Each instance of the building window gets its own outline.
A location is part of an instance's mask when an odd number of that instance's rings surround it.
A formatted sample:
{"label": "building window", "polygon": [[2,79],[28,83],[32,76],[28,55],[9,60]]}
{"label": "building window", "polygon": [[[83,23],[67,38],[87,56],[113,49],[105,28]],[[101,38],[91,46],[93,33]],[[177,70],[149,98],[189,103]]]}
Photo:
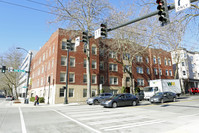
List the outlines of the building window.
{"label": "building window", "polygon": [[62,50],[66,50],[66,46],[67,42],[65,38],[62,42]]}
{"label": "building window", "polygon": [[93,98],[96,94],[96,90],[94,89],[92,89],[92,96]]}
{"label": "building window", "polygon": [[96,61],[93,60],[92,63],[92,69],[96,69],[97,68],[96,65]]}
{"label": "building window", "polygon": [[87,64],[87,60],[85,58],[84,60],[84,68],[86,68]]}
{"label": "building window", "polygon": [[65,82],[66,81],[65,76],[66,78],[66,74],[64,73],[60,73],[60,82]]}
{"label": "building window", "polygon": [[74,97],[74,89],[73,88],[69,88],[69,97]]}
{"label": "building window", "polygon": [[154,68],[154,74],[157,75],[158,75],[158,73],[157,68]]}
{"label": "building window", "polygon": [[130,54],[128,53],[124,54],[123,55],[123,60],[129,60],[130,58]]}
{"label": "building window", "polygon": [[155,55],[153,58],[154,65],[155,64],[157,64]]}
{"label": "building window", "polygon": [[169,76],[168,70],[166,70],[166,76]]}
{"label": "building window", "polygon": [[43,76],[41,79],[41,86],[43,86]]}
{"label": "building window", "polygon": [[94,46],[92,46],[92,54],[95,55],[97,54],[97,48]]}
{"label": "building window", "polygon": [[109,64],[109,70],[112,71],[118,71],[118,67],[117,64]]}
{"label": "building window", "polygon": [[162,58],[158,57],[158,64],[161,64],[161,59]]}
{"label": "building window", "polygon": [[42,64],[42,72],[40,73],[44,73],[44,66]]}
{"label": "building window", "polygon": [[54,65],[54,59],[52,59],[52,69]]}
{"label": "building window", "polygon": [[116,77],[110,77],[110,85],[117,85],[118,83],[118,78]]}
{"label": "building window", "polygon": [[109,52],[109,58],[116,58],[116,53],[114,52]]}
{"label": "building window", "polygon": [[85,73],[83,76],[83,83],[87,83],[87,75]]}
{"label": "building window", "polygon": [[143,68],[141,67],[136,67],[137,73],[142,74],[143,74]]}
{"label": "building window", "polygon": [[100,70],[104,70],[104,62],[102,61],[100,61],[100,66],[99,64]]}
{"label": "building window", "polygon": [[100,84],[104,84],[104,76],[100,76]]}
{"label": "building window", "polygon": [[185,64],[186,63],[182,62],[182,66],[185,66]]}
{"label": "building window", "polygon": [[64,97],[64,88],[60,88],[59,98],[60,97]]}
{"label": "building window", "polygon": [[92,75],[92,84],[96,84],[96,75]]}
{"label": "building window", "polygon": [[172,70],[169,70],[169,75],[172,76]]}
{"label": "building window", "polygon": [[169,66],[171,66],[171,60],[169,58],[168,61]]}
{"label": "building window", "polygon": [[66,57],[62,56],[61,57],[61,64],[62,66],[66,66]]}
{"label": "building window", "polygon": [[53,45],[53,50],[52,50],[54,54],[55,49],[55,45]]}
{"label": "building window", "polygon": [[75,58],[72,58],[71,56],[70,61],[70,67],[75,67]]}
{"label": "building window", "polygon": [[140,86],[144,86],[144,79],[137,79],[137,85]]}
{"label": "building window", "polygon": [[130,77],[126,77],[126,82],[130,82]]}
{"label": "building window", "polygon": [[71,47],[70,51],[75,51],[75,43],[71,43]]}
{"label": "building window", "polygon": [[186,74],[186,72],[184,70],[183,73],[184,77]]}
{"label": "building window", "polygon": [[[127,70],[131,72],[130,70],[131,66],[129,65],[125,65],[124,68],[124,72],[127,72]],[[126,68],[126,69],[125,70],[125,68]]]}
{"label": "building window", "polygon": [[45,53],[43,53],[43,62],[45,59]]}
{"label": "building window", "polygon": [[162,75],[162,69],[159,69],[159,75]]}
{"label": "building window", "polygon": [[69,83],[74,83],[75,81],[75,74],[73,73],[69,73]]}
{"label": "building window", "polygon": [[149,59],[150,58],[146,57],[146,63],[149,63]]}
{"label": "building window", "polygon": [[150,74],[150,70],[151,69],[147,68],[147,74]]}
{"label": "building window", "polygon": [[136,61],[139,62],[143,62],[143,57],[141,56],[136,56]]}
{"label": "building window", "polygon": [[99,53],[100,51],[100,56],[104,56],[104,49],[100,49],[100,50]]}
{"label": "building window", "polygon": [[87,89],[83,89],[83,97],[87,97]]}
{"label": "building window", "polygon": [[165,65],[167,65],[167,59],[165,57]]}

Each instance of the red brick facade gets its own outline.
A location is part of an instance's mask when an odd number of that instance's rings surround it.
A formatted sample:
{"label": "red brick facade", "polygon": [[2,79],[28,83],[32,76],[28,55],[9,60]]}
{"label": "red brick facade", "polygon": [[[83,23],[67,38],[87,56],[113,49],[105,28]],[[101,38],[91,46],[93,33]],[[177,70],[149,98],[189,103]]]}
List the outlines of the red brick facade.
{"label": "red brick facade", "polygon": [[[62,29],[58,29],[50,38],[45,44],[39,51],[32,60],[31,65],[31,83],[29,93],[33,96],[37,94],[38,95],[45,98],[45,102],[49,98],[50,103],[63,103],[64,99],[63,95],[61,95],[61,88],[66,84],[61,80],[64,80],[62,76],[66,71],[66,65],[61,64],[64,63],[62,59],[65,59],[67,55],[67,51],[62,48],[62,41],[72,38],[73,43],[76,35],[70,36],[70,35],[78,31],[67,31]],[[96,82],[91,84],[91,88],[97,92],[95,93],[99,93],[100,78],[104,79],[103,87],[104,91],[108,92],[112,91],[120,93],[122,86],[125,86],[122,81],[124,76],[123,67],[122,65],[117,63],[111,57],[107,56],[100,56],[99,40],[90,39],[90,64],[91,80],[96,78]],[[171,57],[170,53],[162,50],[149,49],[143,57],[142,62],[134,62],[132,70],[136,85],[137,85],[137,79],[144,79],[144,86],[148,86],[148,79],[155,79],[160,77],[158,75],[154,75],[153,68],[161,68],[162,72],[161,79],[169,78],[173,78],[173,76],[166,76],[166,70],[171,70],[173,74],[172,66],[168,65],[164,65],[164,59],[170,59],[171,63]],[[83,101],[87,100],[85,96],[83,96],[84,91],[87,87],[87,83],[84,82],[84,76],[86,73],[86,68],[84,62],[87,57],[84,51],[84,45],[81,41],[80,45],[73,50],[69,52],[69,74],[71,74],[74,79],[69,77],[69,89],[73,90],[74,94],[70,97],[69,95],[69,102]],[[161,59],[161,64],[156,64],[152,61],[154,56],[156,56],[156,61],[159,56]],[[136,72],[138,66],[143,68],[143,73],[140,74]],[[147,74],[147,68],[151,69],[150,70],[150,74]],[[94,68],[92,68],[92,62],[97,66]],[[49,75],[51,79],[49,85],[48,79]],[[75,64],[73,66],[70,65],[70,61]],[[146,57],[148,57],[149,63],[146,62]],[[103,65],[100,66],[101,62]],[[107,52],[103,54],[108,54]]]}

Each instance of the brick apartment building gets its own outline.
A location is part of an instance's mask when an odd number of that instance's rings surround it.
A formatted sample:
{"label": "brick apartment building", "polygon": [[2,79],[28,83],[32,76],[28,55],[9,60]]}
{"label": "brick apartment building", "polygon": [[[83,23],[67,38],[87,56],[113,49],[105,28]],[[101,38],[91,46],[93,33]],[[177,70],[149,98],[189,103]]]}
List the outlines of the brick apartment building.
{"label": "brick apartment building", "polygon": [[[49,104],[64,103],[64,95],[65,95],[63,87],[66,83],[66,61],[67,51],[65,50],[65,46],[67,39],[71,38],[76,31],[67,31],[62,29],[58,29],[57,31],[52,34],[50,38],[45,44],[38,52],[32,60],[31,67],[31,84],[29,90],[29,95],[32,96],[38,95],[40,97],[44,97],[46,104],[49,100]],[[100,84],[102,84],[102,87],[105,92],[120,93],[123,86],[129,89],[128,76],[123,70],[123,66],[115,61],[114,60],[114,55],[115,56],[113,52],[106,53],[101,49],[99,47],[99,40],[90,39],[90,62],[91,82],[92,96],[98,94],[100,90]],[[162,50],[152,49],[148,49],[144,55],[136,57],[132,70],[135,81],[135,86],[143,87],[148,85],[148,80],[161,78],[164,79],[173,79],[173,72],[170,53]],[[72,49],[69,53],[69,64],[68,97],[68,102],[79,102],[87,100],[87,86],[86,63],[86,50],[83,43],[76,47],[74,43],[73,44]],[[104,56],[105,53],[109,56]],[[159,75],[158,70],[161,70]]]}

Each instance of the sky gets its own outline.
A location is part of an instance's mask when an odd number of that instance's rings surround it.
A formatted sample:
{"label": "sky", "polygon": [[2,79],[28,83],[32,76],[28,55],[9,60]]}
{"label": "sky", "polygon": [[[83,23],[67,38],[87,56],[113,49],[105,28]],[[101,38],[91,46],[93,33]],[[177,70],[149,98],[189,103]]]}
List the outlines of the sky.
{"label": "sky", "polygon": [[[0,0],[0,47],[1,45],[0,51],[0,55],[8,51],[10,48],[15,47],[21,47],[27,50],[39,50],[39,48],[43,46],[48,40],[53,32],[55,32],[61,26],[54,24],[49,24],[49,22],[56,16],[46,13],[50,10],[46,6],[38,4],[31,2],[31,0]],[[198,45],[196,40],[194,40],[194,38],[190,40],[191,36],[192,37],[190,33],[187,33],[187,37],[186,35],[187,40],[186,45],[191,42],[193,46],[194,42]],[[108,0],[117,7],[119,7],[120,6],[116,3],[121,0]],[[33,0],[42,3],[46,3],[47,0]],[[34,10],[30,8],[38,9],[38,10]],[[41,11],[37,11],[39,10],[43,10]],[[47,12],[42,12],[45,11]]]}

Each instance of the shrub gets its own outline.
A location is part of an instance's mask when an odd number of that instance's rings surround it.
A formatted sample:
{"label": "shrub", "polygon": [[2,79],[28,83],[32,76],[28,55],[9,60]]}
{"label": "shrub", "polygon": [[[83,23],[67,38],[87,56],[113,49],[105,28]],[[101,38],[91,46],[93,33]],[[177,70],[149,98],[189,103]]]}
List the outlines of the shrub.
{"label": "shrub", "polygon": [[32,102],[36,101],[35,100],[35,97],[31,97],[30,100]]}
{"label": "shrub", "polygon": [[[39,103],[44,103],[44,97],[39,97]],[[35,100],[35,97],[31,97],[30,100],[32,102],[36,101]]]}

